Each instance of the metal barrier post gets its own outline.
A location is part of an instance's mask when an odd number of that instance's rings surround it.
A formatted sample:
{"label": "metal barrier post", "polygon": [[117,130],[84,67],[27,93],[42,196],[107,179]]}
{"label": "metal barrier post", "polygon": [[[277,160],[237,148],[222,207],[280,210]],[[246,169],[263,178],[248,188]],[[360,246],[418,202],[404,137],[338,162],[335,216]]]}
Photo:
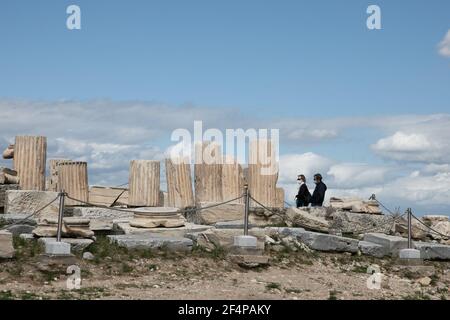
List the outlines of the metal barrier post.
{"label": "metal barrier post", "polygon": [[408,208],[407,211],[407,215],[408,233],[408,249],[411,249],[412,247],[412,212],[411,208]]}
{"label": "metal barrier post", "polygon": [[245,184],[244,187],[244,195],[245,203],[244,222],[244,235],[247,236],[248,234],[248,226],[249,214],[250,196],[248,186],[248,184]]}
{"label": "metal barrier post", "polygon": [[60,199],[59,206],[58,224],[57,231],[57,242],[61,242],[62,225],[63,221],[64,207],[65,199],[65,195],[66,195],[64,190],[61,190],[61,191],[59,194]]}

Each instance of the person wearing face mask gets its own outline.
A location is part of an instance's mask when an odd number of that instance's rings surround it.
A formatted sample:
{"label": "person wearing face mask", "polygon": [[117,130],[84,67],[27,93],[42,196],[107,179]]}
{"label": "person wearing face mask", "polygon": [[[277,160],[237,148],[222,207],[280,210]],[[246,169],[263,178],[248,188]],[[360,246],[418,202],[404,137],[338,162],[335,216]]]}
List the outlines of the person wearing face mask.
{"label": "person wearing face mask", "polygon": [[312,207],[316,207],[323,206],[324,198],[325,198],[325,194],[327,190],[327,186],[322,182],[322,178],[321,174],[318,174],[314,175],[314,181],[316,185],[316,186],[311,199],[311,203]]}
{"label": "person wearing face mask", "polygon": [[299,190],[297,195],[296,196],[296,204],[297,208],[302,207],[306,207],[308,206],[310,201],[311,195],[306,184],[306,179],[304,175],[298,175],[297,181],[299,185]]}

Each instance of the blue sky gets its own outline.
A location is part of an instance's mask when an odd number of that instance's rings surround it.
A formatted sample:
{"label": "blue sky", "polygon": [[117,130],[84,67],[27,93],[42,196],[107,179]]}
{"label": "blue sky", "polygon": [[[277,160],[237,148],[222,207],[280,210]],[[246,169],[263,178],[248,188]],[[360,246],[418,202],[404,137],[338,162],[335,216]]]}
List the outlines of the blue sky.
{"label": "blue sky", "polygon": [[[105,114],[94,113],[97,100],[126,108],[138,104],[146,106],[165,105],[172,116],[183,118],[190,109],[201,110],[208,125],[241,125],[254,126],[271,123],[281,124],[281,143],[282,153],[288,155],[312,153],[339,163],[363,164],[376,167],[395,168],[384,178],[395,179],[408,176],[433,164],[444,166],[450,161],[436,150],[446,150],[446,131],[431,128],[447,128],[450,96],[450,57],[439,53],[438,47],[450,28],[450,2],[445,0],[423,1],[258,1],[254,0],[126,1],[69,1],[55,0],[41,1],[3,0],[0,5],[0,104],[2,112],[37,112],[35,119],[58,104],[66,122],[66,132],[58,132],[30,123],[21,123],[23,132],[17,132],[17,124],[6,123],[1,131],[3,141],[10,141],[14,134],[47,132],[53,136],[55,155],[59,149],[56,139],[74,139],[82,143],[106,143],[142,145],[142,140],[108,141],[108,135],[81,136],[77,130],[92,130],[98,126],[82,128],[84,124]],[[82,30],[69,31],[66,27],[66,7],[71,4],[80,5],[82,15]],[[382,15],[382,30],[369,31],[366,27],[366,7],[371,4],[380,5]],[[168,125],[144,145],[162,149],[168,146]],[[88,119],[70,113],[74,103],[92,109]],[[425,142],[422,150],[397,145],[405,139],[407,143]],[[450,212],[450,202],[443,198],[435,209]],[[96,170],[91,174],[95,182],[109,182]],[[121,121],[112,107],[110,127]],[[142,130],[149,130],[155,125],[150,115],[147,125],[141,124]],[[221,121],[220,111],[235,115],[225,117],[231,122]],[[428,145],[434,158],[421,155]],[[392,199],[392,204],[399,202],[409,203],[409,199]],[[397,117],[401,125],[386,120]],[[443,193],[449,190],[446,183],[439,191]],[[428,119],[432,115],[444,115],[438,119]],[[302,168],[301,158],[293,166]],[[302,127],[307,134],[294,129]],[[294,188],[286,181],[286,188]],[[376,189],[378,185],[364,187]],[[334,179],[335,187],[341,189]],[[74,151],[63,149],[70,154]]]}

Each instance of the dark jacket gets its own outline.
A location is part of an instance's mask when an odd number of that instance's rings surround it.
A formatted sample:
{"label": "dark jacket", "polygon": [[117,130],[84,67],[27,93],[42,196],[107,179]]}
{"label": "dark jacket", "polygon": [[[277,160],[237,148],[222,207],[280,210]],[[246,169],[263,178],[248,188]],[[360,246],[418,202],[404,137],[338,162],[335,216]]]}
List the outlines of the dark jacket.
{"label": "dark jacket", "polygon": [[307,206],[309,204],[311,197],[311,195],[305,182],[300,187],[298,192],[297,197],[296,195],[297,200],[301,201],[303,204]]}
{"label": "dark jacket", "polygon": [[314,206],[322,206],[324,201],[325,195],[327,188],[327,187],[323,182],[319,182],[316,186],[311,199],[311,205]]}

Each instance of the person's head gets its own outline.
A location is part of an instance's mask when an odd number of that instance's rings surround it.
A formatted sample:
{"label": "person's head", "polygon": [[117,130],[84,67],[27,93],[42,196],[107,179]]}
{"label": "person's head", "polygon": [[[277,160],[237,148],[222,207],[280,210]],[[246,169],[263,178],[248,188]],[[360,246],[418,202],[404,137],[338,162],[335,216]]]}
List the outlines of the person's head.
{"label": "person's head", "polygon": [[303,174],[299,174],[297,179],[298,183],[304,183],[306,182],[306,178]]}
{"label": "person's head", "polygon": [[322,177],[320,173],[316,174],[314,176],[314,183],[318,184],[319,183],[322,181]]}

